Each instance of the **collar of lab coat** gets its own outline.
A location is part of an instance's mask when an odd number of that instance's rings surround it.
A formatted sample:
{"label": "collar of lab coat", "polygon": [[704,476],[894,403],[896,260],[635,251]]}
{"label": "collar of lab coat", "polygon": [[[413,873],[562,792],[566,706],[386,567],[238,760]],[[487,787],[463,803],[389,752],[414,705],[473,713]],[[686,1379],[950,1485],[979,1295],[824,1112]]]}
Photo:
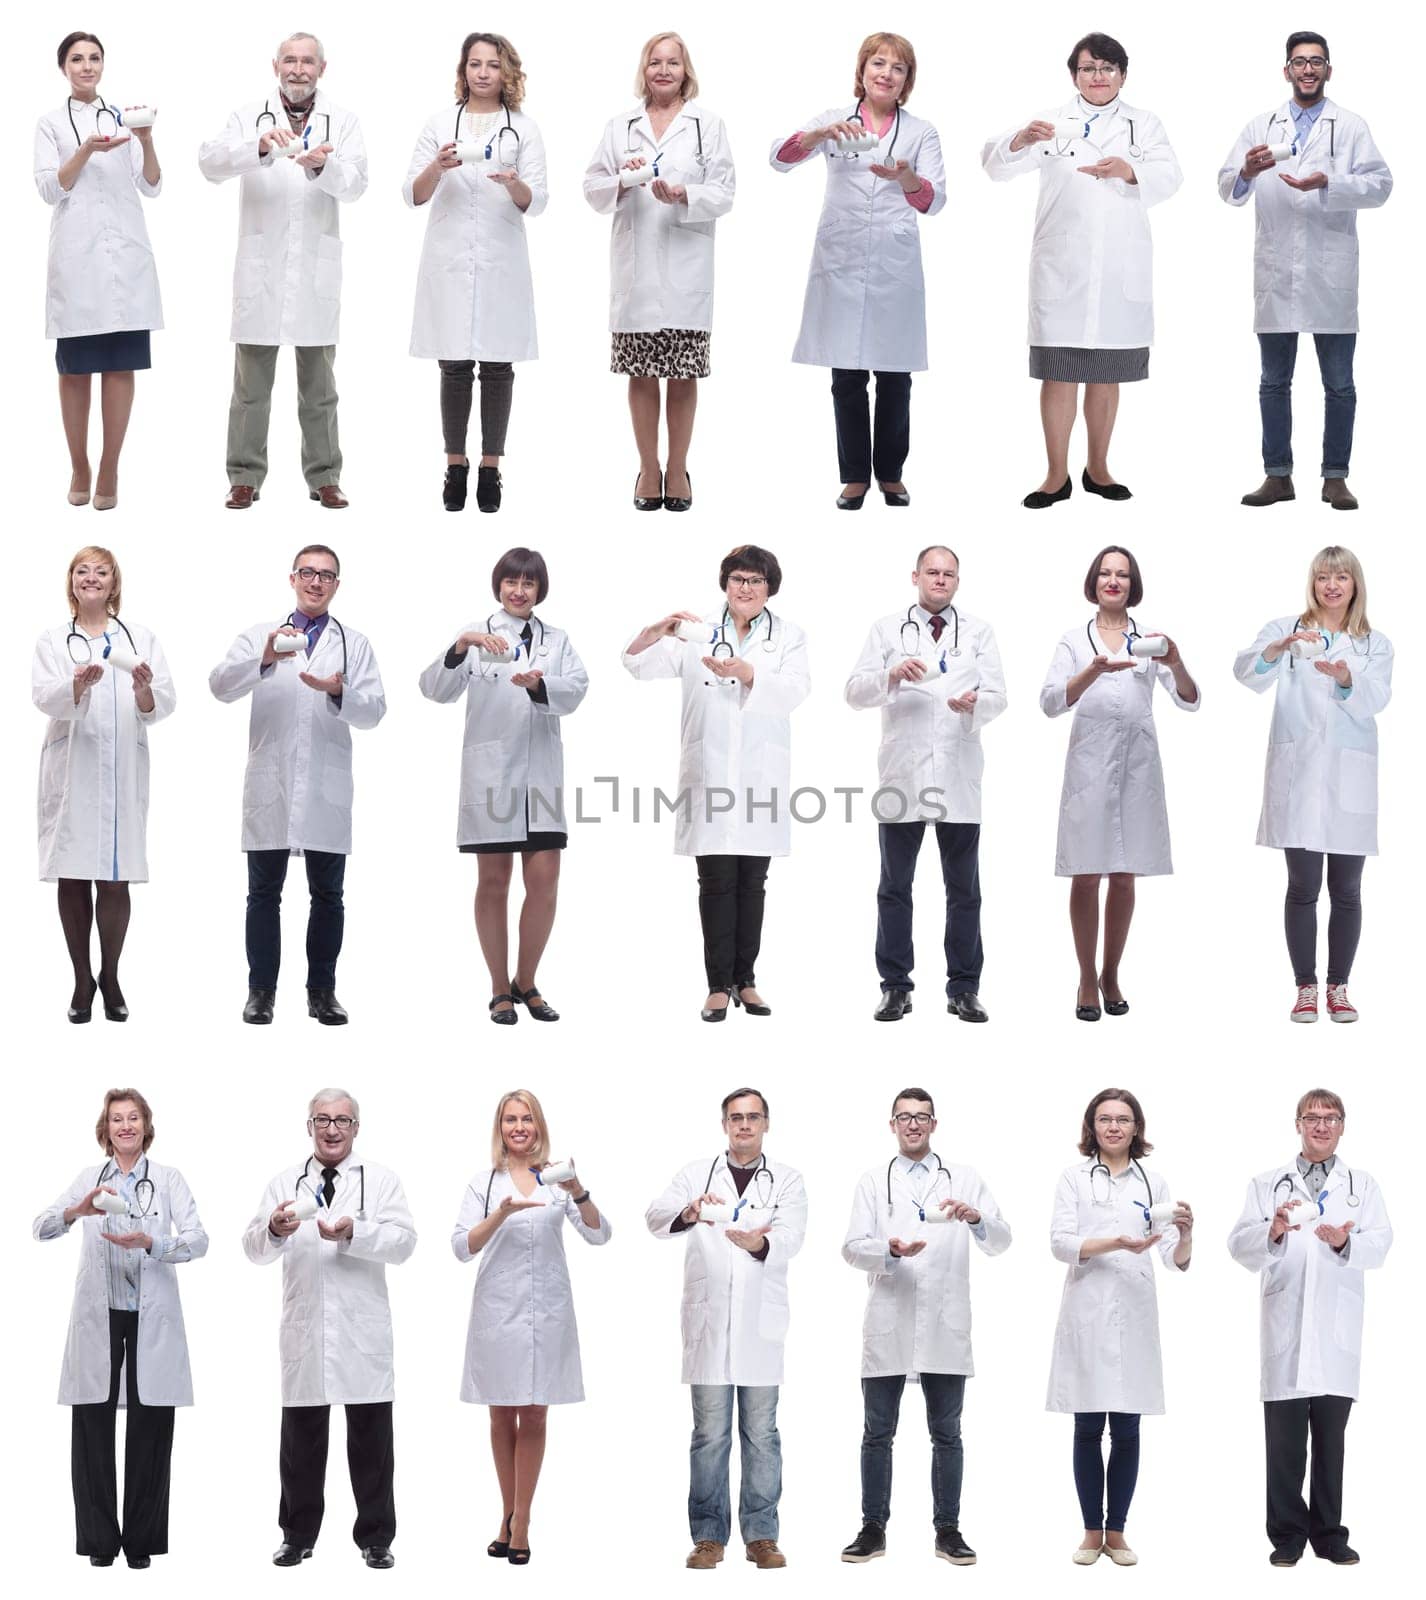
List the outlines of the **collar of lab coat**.
{"label": "collar of lab coat", "polygon": [[[354,1150],[348,1157],[335,1168],[338,1179],[344,1179],[353,1165],[361,1166],[360,1162],[355,1161]],[[314,1150],[311,1156],[311,1165],[307,1170],[309,1176],[315,1176],[319,1177],[324,1169],[324,1164],[320,1155]]]}
{"label": "collar of lab coat", "polygon": [[895,1169],[903,1174],[908,1176],[916,1171],[918,1167],[929,1174],[938,1172],[937,1157],[933,1151],[928,1151],[927,1157],[914,1161],[899,1152],[894,1159]]}
{"label": "collar of lab coat", "polygon": [[[1110,1173],[1110,1184],[1116,1184],[1125,1179],[1138,1180],[1133,1159],[1120,1173]],[[1101,1165],[1107,1168],[1107,1164],[1099,1154],[1085,1158],[1078,1170],[1088,1173],[1097,1165]],[[1142,1158],[1138,1158],[1139,1164],[1142,1168]]]}
{"label": "collar of lab coat", "polygon": [[1304,1179],[1309,1176],[1314,1166],[1321,1166],[1326,1177],[1330,1177],[1337,1164],[1338,1159],[1335,1153],[1324,1162],[1316,1162],[1300,1152],[1296,1158],[1296,1170]]}
{"label": "collar of lab coat", "polygon": [[665,150],[675,137],[686,130],[691,136],[694,132],[693,119],[701,115],[695,100],[685,102],[666,130],[662,140],[655,139],[646,104],[639,103],[633,109],[631,113],[639,118],[633,130],[627,128],[629,117],[625,119],[627,133],[638,132],[654,150]]}
{"label": "collar of lab coat", "polygon": [[[1340,114],[1340,108],[1328,97],[1324,95],[1321,110],[1313,123],[1306,140],[1299,150],[1299,157],[1314,147],[1319,137],[1323,135],[1328,120],[1336,121]],[[1290,99],[1281,104],[1269,121],[1280,124],[1285,123],[1289,143],[1297,137],[1297,126],[1292,114],[1294,102]]]}

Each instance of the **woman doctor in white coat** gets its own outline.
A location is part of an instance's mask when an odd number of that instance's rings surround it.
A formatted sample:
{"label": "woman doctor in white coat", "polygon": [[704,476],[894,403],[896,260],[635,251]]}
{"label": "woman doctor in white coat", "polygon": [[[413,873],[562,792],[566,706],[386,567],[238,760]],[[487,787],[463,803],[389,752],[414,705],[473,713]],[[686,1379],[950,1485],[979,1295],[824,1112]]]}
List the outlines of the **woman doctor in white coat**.
{"label": "woman doctor in white coat", "polygon": [[[183,1175],[149,1159],[155,1124],[147,1100],[134,1088],[109,1089],[94,1131],[106,1159],[83,1169],[64,1193],[34,1220],[33,1235],[40,1242],[65,1238],[76,1221],[82,1222],[79,1267],[62,1368],[59,1401],[72,1407],[72,1477],[76,1522],[76,1550],[98,1568],[112,1565],[121,1548],[131,1568],[147,1568],[153,1555],[166,1554],[174,1408],[193,1404],[192,1384],[175,1267],[204,1256],[209,1243]],[[123,1512],[119,1517],[114,1453],[116,1405],[126,1408]]]}
{"label": "woman doctor in white coat", "polygon": [[547,1407],[584,1401],[578,1336],[563,1240],[566,1220],[591,1245],[607,1244],[612,1229],[577,1176],[546,1185],[539,1172],[551,1162],[549,1130],[540,1102],[530,1090],[516,1089],[498,1101],[492,1135],[492,1166],[477,1174],[466,1189],[451,1244],[458,1261],[480,1258],[470,1315],[460,1399],[490,1407],[491,1444],[503,1505],[500,1529],[487,1554],[523,1566],[530,1561],[529,1520],[546,1444]]}
{"label": "woman doctor in white coat", "polygon": [[[127,130],[122,121],[125,108],[110,105],[98,89],[106,66],[103,46],[94,34],[78,32],[67,35],[57,50],[58,66],[68,80],[66,104],[40,118],[35,135],[34,176],[40,196],[51,208],[45,337],[55,339],[62,419],[71,461],[70,505],[82,506],[92,499],[96,511],[116,506],[118,466],[135,394],[134,372],[151,366],[150,331],[163,327],[157,275],[140,199],[159,196],[161,176],[151,123]],[[102,452],[95,481],[87,455],[92,377],[101,373]]]}
{"label": "woman doctor in white coat", "polygon": [[[460,633],[450,648],[421,674],[421,693],[446,704],[466,697],[457,847],[479,858],[474,920],[492,983],[491,1021],[513,1026],[521,1002],[536,1020],[557,1021],[559,1013],[544,1000],[535,984],[536,969],[553,927],[561,852],[567,844],[560,720],[578,708],[589,686],[584,666],[564,631],[547,626],[533,609],[548,597],[548,567],[538,551],[517,546],[497,561],[490,584],[498,609]],[[519,924],[519,947],[512,981],[509,960],[508,903],[513,857],[521,858],[525,897]]]}
{"label": "woman doctor in white coat", "polygon": [[[700,378],[708,377],[713,301],[715,223],[733,205],[735,178],[732,158],[721,118],[697,102],[698,79],[683,39],[666,33],[645,42],[635,76],[636,106],[611,119],[584,175],[584,196],[596,211],[612,215],[610,270],[611,372],[629,378],[629,406],[641,464],[633,495],[636,510],[683,512],[692,506],[692,490],[687,465]],[[665,468],[659,461],[660,380],[667,383],[668,454]]]}
{"label": "woman doctor in white coat", "polygon": [[[71,621],[42,634],[36,645],[32,674],[33,703],[49,719],[41,752],[38,807],[40,878],[56,884],[59,915],[73,969],[74,987],[68,1014],[70,1023],[89,1023],[98,992],[108,1021],[124,1022],[129,1015],[118,973],[130,917],[129,883],[147,881],[146,832],[149,791],[148,728],[173,712],[176,697],[162,648],[149,628],[121,619],[122,574],[111,550],[87,545],[71,561],[65,582]],[[92,930],[97,919],[101,966],[96,978],[91,963]]]}
{"label": "woman doctor in white coat", "polygon": [[[1042,710],[1053,718],[1074,709],[1061,798],[1055,874],[1071,878],[1070,915],[1079,972],[1076,1018],[1098,1022],[1102,1011],[1116,1018],[1130,1009],[1119,985],[1119,968],[1134,910],[1136,877],[1173,873],[1162,769],[1153,718],[1153,689],[1158,681],[1179,709],[1197,712],[1202,697],[1173,640],[1162,634],[1142,633],[1130,610],[1143,600],[1143,582],[1135,557],[1120,546],[1108,546],[1090,564],[1083,586],[1084,597],[1097,609],[1083,627],[1072,627],[1058,643],[1039,697]],[[1100,877],[1107,876],[1102,964],[1098,962]]]}
{"label": "woman doctor in white coat", "polygon": [[[1162,1365],[1151,1251],[1156,1247],[1165,1267],[1186,1271],[1191,1258],[1193,1217],[1189,1204],[1174,1200],[1164,1179],[1141,1164],[1151,1150],[1140,1101],[1126,1089],[1107,1088],[1093,1097],[1083,1116],[1079,1149],[1084,1160],[1064,1171],[1057,1186],[1051,1225],[1051,1252],[1068,1267],[1056,1330],[1046,1410],[1075,1415],[1073,1466],[1085,1537],[1073,1556],[1074,1564],[1089,1565],[1106,1553],[1116,1565],[1134,1565],[1138,1559],[1123,1535],[1139,1469],[1139,1417],[1164,1413]],[[1107,1420],[1111,1438],[1107,1475],[1101,1446]]]}
{"label": "woman doctor in white coat", "polygon": [[[928,367],[919,217],[938,213],[946,203],[945,177],[937,129],[903,109],[914,88],[917,58],[909,41],[896,33],[874,33],[862,41],[854,74],[854,103],[822,111],[799,131],[773,144],[770,160],[775,171],[792,171],[821,146],[827,170],[827,189],[811,262],[800,331],[792,358],[795,363],[831,367],[841,490],[836,502],[841,510],[859,510],[874,478],[888,506],[910,505],[901,471],[909,448],[911,375]],[[876,411],[873,425],[866,392],[870,371],[876,375]]]}
{"label": "woman doctor in white coat", "polygon": [[754,970],[761,942],[765,881],[770,858],[790,854],[790,714],[810,693],[805,634],[767,606],[780,589],[782,572],[774,554],[754,544],[735,547],[722,561],[719,578],[725,601],[704,619],[689,611],[675,612],[644,628],[626,647],[622,662],[636,679],[679,678],[682,683],[681,754],[677,787],[676,854],[696,857],[708,994],[700,1016],[707,1022],[725,1021],[730,1002],[759,1017],[771,1014],[757,989]]}
{"label": "woman doctor in white coat", "polygon": [[1118,408],[1120,384],[1147,379],[1153,332],[1152,248],[1147,210],[1176,193],[1183,178],[1161,123],[1153,114],[1121,101],[1129,61],[1123,46],[1104,33],[1091,33],[1075,44],[1067,63],[1076,92],[1071,100],[984,145],[983,170],[997,182],[1038,171],[1040,187],[1030,265],[1029,310],[1030,377],[1041,382],[1040,409],[1048,466],[1042,485],[1022,500],[1025,507],[1039,510],[1069,498],[1073,487],[1067,460],[1080,383],[1084,385],[1088,461],[1080,482],[1085,491],[1112,501],[1132,496],[1109,472],[1108,453]]}
{"label": "woman doctor in white coat", "polygon": [[1284,851],[1288,876],[1284,925],[1297,994],[1289,1019],[1300,1024],[1318,1020],[1317,911],[1325,864],[1330,904],[1325,1005],[1329,1020],[1346,1023],[1359,1017],[1346,992],[1361,929],[1360,883],[1366,857],[1377,853],[1377,735],[1374,716],[1390,702],[1394,651],[1389,638],[1369,626],[1363,570],[1352,551],[1334,545],[1317,552],[1309,570],[1305,610],[1267,622],[1252,645],[1237,655],[1234,671],[1239,681],[1257,693],[1276,688],[1257,843]]}
{"label": "woman doctor in white coat", "polygon": [[440,400],[446,459],[443,502],[447,511],[461,511],[466,504],[469,469],[466,441],[477,363],[480,383],[481,454],[477,475],[477,506],[483,513],[499,511],[502,487],[500,469],[513,395],[513,363],[538,358],[534,305],[524,219],[538,217],[547,204],[545,151],[538,127],[521,111],[526,81],[520,57],[509,40],[498,34],[472,33],[462,43],[453,104],[433,115],[418,138],[402,192],[409,207],[430,206],[418,275],[410,350],[412,357],[437,360],[441,371]]}

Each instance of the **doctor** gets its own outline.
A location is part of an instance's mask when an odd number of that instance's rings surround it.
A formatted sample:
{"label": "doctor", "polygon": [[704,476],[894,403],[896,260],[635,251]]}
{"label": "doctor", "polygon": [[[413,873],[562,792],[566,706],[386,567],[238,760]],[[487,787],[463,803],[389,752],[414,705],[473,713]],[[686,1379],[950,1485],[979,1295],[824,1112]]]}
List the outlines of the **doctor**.
{"label": "doctor", "polygon": [[989,1020],[977,994],[983,964],[978,863],[983,761],[980,730],[1006,708],[1006,694],[998,649],[990,625],[958,611],[959,560],[948,546],[931,546],[921,552],[911,578],[917,589],[917,603],[874,624],[845,688],[846,701],[855,709],[880,708],[878,823],[881,864],[875,953],[882,990],[875,1019],[894,1022],[911,1010],[913,951],[912,885],[926,823],[934,823],[944,882],[948,1012],[971,1023]]}
{"label": "doctor", "polygon": [[282,1315],[279,1342],[282,1383],[280,1544],[272,1563],[291,1567],[312,1556],[323,1518],[330,1407],[345,1406],[348,1462],[357,1515],[352,1535],[368,1567],[386,1569],[395,1565],[390,1548],[396,1530],[392,1412],[394,1389],[392,1334],[384,1268],[404,1262],[415,1248],[416,1234],[400,1180],[389,1170],[351,1159],[360,1124],[357,1100],[343,1088],[324,1088],[311,1098],[307,1127],[314,1149],[304,1163],[285,1170],[270,1182],[242,1240],[246,1255],[258,1266],[283,1261]]}
{"label": "doctor", "polygon": [[1358,324],[1358,257],[1356,211],[1385,204],[1394,180],[1363,119],[1325,97],[1332,70],[1326,39],[1317,33],[1295,32],[1287,39],[1283,76],[1292,88],[1292,99],[1272,113],[1256,118],[1244,128],[1218,175],[1219,195],[1232,206],[1255,202],[1254,321],[1261,353],[1260,405],[1265,482],[1242,498],[1243,505],[1262,506],[1293,499],[1291,389],[1300,331],[1312,333],[1325,397],[1321,498],[1335,509],[1356,510],[1359,502],[1347,487],[1356,405],[1353,365]]}
{"label": "doctor", "polygon": [[[698,79],[683,39],[668,33],[646,41],[635,76],[636,106],[610,120],[586,170],[583,193],[596,212],[612,215],[610,278],[611,372],[628,376],[630,411],[641,464],[633,499],[636,510],[684,512],[693,504],[687,465],[700,379],[709,375],[716,219],[732,209],[735,184],[733,160],[721,118],[697,101]],[[666,472],[659,462],[660,379],[667,382],[668,455]]]}
{"label": "doctor", "polygon": [[870,1169],[858,1183],[842,1255],[849,1265],[866,1273],[869,1290],[863,1328],[862,1382],[864,1418],[861,1464],[863,1528],[841,1555],[844,1562],[861,1563],[883,1555],[890,1508],[893,1442],[907,1378],[921,1385],[932,1444],[932,1489],[936,1556],[958,1566],[976,1564],[976,1555],[958,1531],[963,1459],[960,1427],[966,1377],[973,1375],[969,1270],[970,1238],[987,1257],[1004,1253],[1012,1237],[987,1187],[973,1168],[944,1164],[930,1146],[937,1124],[932,1096],[922,1088],[906,1088],[894,1100],[890,1125],[898,1150],[887,1166]]}
{"label": "doctor", "polygon": [[678,678],[682,681],[681,755],[677,790],[675,854],[696,857],[708,993],[701,1015],[705,1022],[723,1022],[730,1002],[759,1017],[771,1014],[757,990],[754,969],[760,948],[765,881],[770,859],[790,853],[790,714],[810,693],[805,634],[767,606],[779,590],[783,573],[774,554],[755,545],[739,545],[724,558],[718,575],[725,602],[702,619],[688,610],[673,613],[643,629],[626,647],[622,663],[637,679]]}
{"label": "doctor", "polygon": [[[830,368],[841,485],[837,508],[859,511],[874,478],[888,506],[905,507],[911,502],[901,475],[910,444],[909,408],[913,374],[928,367],[919,217],[940,212],[948,198],[940,144],[935,126],[903,110],[916,82],[917,62],[910,40],[894,33],[874,33],[860,45],[854,73],[854,103],[823,111],[791,136],[775,142],[769,157],[774,170],[785,173],[804,163],[821,147],[827,180],[793,362]],[[866,391],[871,371],[877,376],[874,424]],[[873,150],[846,150],[846,140],[876,139]]]}
{"label": "doctor", "polygon": [[[657,1239],[684,1235],[683,1382],[691,1386],[694,1427],[690,1455],[689,1520],[694,1544],[685,1565],[709,1570],[722,1561],[731,1530],[728,1469],[735,1397],[737,1403],[741,1474],[738,1521],[748,1560],[762,1570],[786,1567],[777,1544],[782,1455],[775,1417],[788,1321],[787,1266],[803,1244],[807,1218],[806,1194],[800,1172],[767,1159],[762,1146],[770,1124],[768,1101],[757,1089],[739,1088],[721,1102],[726,1153],[709,1162],[700,1158],[683,1168],[646,1213],[647,1226]],[[719,1207],[720,1216],[703,1215],[705,1207]]]}
{"label": "doctor", "polygon": [[[311,901],[307,931],[307,1013],[327,1026],[345,1024],[349,1017],[335,996],[335,970],[343,939],[345,862],[352,849],[352,777],[351,730],[376,727],[387,708],[378,666],[367,639],[329,614],[340,580],[340,563],[330,547],[310,544],[297,553],[289,579],[297,604],[284,621],[259,623],[239,635],[208,681],[212,694],[227,704],[251,694],[248,759],[244,785],[242,844],[249,866],[246,926],[249,990],[242,1020],[258,1025],[272,1022],[280,960],[280,903],[290,855],[304,855]],[[290,649],[278,650],[277,639],[306,639]]]}
{"label": "doctor", "polygon": [[1394,654],[1389,638],[1369,625],[1363,569],[1351,551],[1334,545],[1318,552],[1309,570],[1305,611],[1268,622],[1234,663],[1237,679],[1258,694],[1276,688],[1257,843],[1284,851],[1288,877],[1284,927],[1298,993],[1289,1018],[1298,1024],[1318,1021],[1317,909],[1325,867],[1330,903],[1325,1004],[1330,1021],[1348,1023],[1359,1018],[1346,990],[1361,932],[1360,884],[1366,857],[1377,853],[1377,739],[1375,715],[1390,703]]}
{"label": "doctor", "polygon": [[524,221],[541,215],[548,201],[544,145],[538,128],[522,110],[526,77],[514,46],[500,34],[472,33],[463,41],[455,82],[454,110],[448,104],[428,121],[415,146],[402,193],[409,207],[430,206],[418,274],[410,349],[411,356],[439,361],[441,413],[447,464],[443,492],[445,510],[461,511],[466,503],[469,467],[466,440],[476,365],[480,381],[481,458],[477,474],[477,506],[481,512],[496,513],[501,505],[501,465],[513,395],[513,362],[538,358],[533,293]]}
{"label": "doctor", "polygon": [[[1109,1087],[1092,1098],[1082,1120],[1079,1150],[1085,1159],[1060,1175],[1051,1223],[1051,1252],[1068,1267],[1056,1330],[1046,1410],[1074,1415],[1073,1469],[1085,1536],[1071,1558],[1076,1565],[1090,1565],[1106,1553],[1115,1565],[1136,1565],[1136,1556],[1123,1535],[1138,1476],[1140,1416],[1164,1413],[1163,1375],[1151,1250],[1156,1248],[1164,1267],[1187,1271],[1191,1260],[1193,1216],[1188,1203],[1174,1200],[1164,1179],[1141,1165],[1153,1147],[1147,1140],[1144,1114],[1138,1099],[1127,1090]],[[1111,1438],[1106,1480],[1102,1450],[1106,1419]],[[1170,1214],[1164,1222],[1151,1215],[1151,1207]]]}
{"label": "doctor", "polygon": [[1025,508],[1042,509],[1069,498],[1073,487],[1067,461],[1079,386],[1083,384],[1088,461],[1081,478],[1082,489],[1105,500],[1126,501],[1132,493],[1109,472],[1108,454],[1118,409],[1120,384],[1147,380],[1153,332],[1152,245],[1147,210],[1175,194],[1183,179],[1163,126],[1154,114],[1121,101],[1129,60],[1122,44],[1104,33],[1091,33],[1075,44],[1066,63],[1076,92],[1072,100],[985,144],[982,153],[983,170],[996,182],[1039,172],[1039,194],[1030,265],[1029,308],[1030,377],[1041,381],[1040,406],[1048,468],[1041,486],[1023,499]]}
{"label": "doctor", "polygon": [[[194,1401],[175,1267],[204,1256],[209,1242],[182,1174],[152,1162],[147,1154],[155,1135],[149,1102],[135,1089],[109,1089],[94,1132],[106,1160],[83,1169],[64,1193],[34,1220],[33,1235],[40,1242],[62,1238],[82,1219],[79,1269],[61,1375],[59,1402],[72,1407],[72,1471],[77,1551],[97,1567],[111,1566],[122,1548],[130,1568],[148,1568],[153,1555],[167,1554],[174,1408]],[[123,1517],[119,1520],[114,1452],[116,1405],[126,1405]],[[100,1195],[123,1204],[117,1215],[95,1204]]]}
{"label": "doctor", "polygon": [[[1316,1556],[1342,1566],[1359,1563],[1341,1519],[1346,1425],[1360,1384],[1365,1271],[1381,1266],[1394,1238],[1380,1189],[1368,1173],[1345,1166],[1336,1153],[1345,1125],[1344,1101],[1333,1092],[1317,1088],[1302,1096],[1295,1117],[1301,1152],[1284,1167],[1272,1168],[1250,1181],[1243,1212],[1227,1240],[1231,1255],[1261,1278],[1261,1396],[1264,1403],[1267,1483],[1267,1527],[1273,1567],[1295,1566],[1309,1542]],[[1311,1436],[1311,1502],[1302,1500]]]}
{"label": "doctor", "polygon": [[[421,692],[429,699],[448,704],[464,695],[466,704],[458,826],[458,848],[479,858],[474,920],[492,984],[491,1021],[513,1026],[520,1002],[537,1021],[559,1020],[536,986],[536,969],[553,927],[562,849],[567,845],[561,719],[578,708],[587,692],[588,676],[566,633],[546,626],[533,610],[549,593],[549,572],[540,552],[517,546],[498,559],[490,584],[499,609],[469,626],[420,677]],[[514,855],[520,855],[525,891],[514,980],[510,974],[507,907]]]}
{"label": "doctor", "polygon": [[231,338],[236,349],[227,443],[228,509],[248,509],[258,498],[266,476],[269,411],[279,346],[295,346],[303,473],[311,499],[332,510],[349,504],[341,489],[334,362],[338,337],[342,267],[339,206],[359,198],[367,187],[367,158],[357,117],[331,102],[318,87],[327,65],[321,40],[301,33],[280,43],[273,63],[277,91],[234,112],[224,132],[202,146],[199,169],[213,183],[242,178]]}

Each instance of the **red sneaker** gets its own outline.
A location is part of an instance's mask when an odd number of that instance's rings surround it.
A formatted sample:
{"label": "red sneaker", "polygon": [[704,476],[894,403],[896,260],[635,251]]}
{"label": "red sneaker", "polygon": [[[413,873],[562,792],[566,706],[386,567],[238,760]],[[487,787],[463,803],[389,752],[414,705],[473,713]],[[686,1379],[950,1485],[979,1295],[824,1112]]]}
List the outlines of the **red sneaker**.
{"label": "red sneaker", "polygon": [[1350,1023],[1358,1020],[1360,1014],[1352,1005],[1348,997],[1346,983],[1328,984],[1326,988],[1326,1008],[1329,1019],[1337,1023]]}
{"label": "red sneaker", "polygon": [[1290,1020],[1294,1023],[1316,1023],[1318,1019],[1318,986],[1315,984],[1299,985],[1296,1002],[1290,1014]]}

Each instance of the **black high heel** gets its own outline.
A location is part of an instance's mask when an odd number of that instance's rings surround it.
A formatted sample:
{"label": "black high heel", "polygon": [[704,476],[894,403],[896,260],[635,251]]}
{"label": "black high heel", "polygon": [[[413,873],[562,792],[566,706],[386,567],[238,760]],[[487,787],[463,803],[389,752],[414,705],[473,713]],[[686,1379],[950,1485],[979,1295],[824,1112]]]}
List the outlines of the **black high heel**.
{"label": "black high heel", "polygon": [[750,1016],[768,1016],[772,1014],[771,1008],[765,1004],[749,1002],[741,1000],[741,994],[743,990],[756,988],[754,984],[747,983],[738,986],[738,1001]]}
{"label": "black high heel", "polygon": [[868,491],[864,489],[861,494],[853,496],[847,496],[839,493],[836,499],[836,505],[837,509],[852,511],[860,510],[864,503]]}
{"label": "black high heel", "polygon": [[733,990],[727,987],[720,986],[709,989],[709,994],[723,994],[729,998],[730,1004],[722,1008],[713,1007],[701,1009],[701,1021],[716,1023],[724,1021],[732,1008],[741,1004]]}
{"label": "black high heel", "polygon": [[[107,1021],[123,1023],[129,1019],[129,1011],[127,1005],[122,1002],[111,1006],[106,997],[102,1002],[104,1015]],[[96,980],[97,987],[102,990],[103,986],[103,976],[102,972]]]}
{"label": "black high heel", "polygon": [[1023,498],[1022,505],[1029,509],[1043,509],[1061,501],[1068,500],[1071,496],[1073,487],[1072,478],[1067,477],[1061,488],[1051,493],[1037,490]]}
{"label": "black high heel", "polygon": [[545,1001],[537,988],[522,992],[512,980],[510,986],[511,996],[517,1004],[524,1003],[531,1017],[542,1022],[553,1022],[559,1020],[559,1013]]}
{"label": "black high heel", "polygon": [[633,503],[636,510],[642,512],[656,511],[662,508],[664,504],[663,488],[664,484],[664,475],[660,471],[660,492],[658,496],[641,496],[638,492],[638,484],[642,473],[636,475]]}
{"label": "black high heel", "polygon": [[[498,1559],[504,1559],[508,1557],[511,1547],[508,1537],[503,1540],[492,1541],[487,1546],[487,1556]],[[513,1512],[507,1515],[504,1524],[504,1530],[507,1536],[510,1534]]]}
{"label": "black high heel", "polygon": [[529,1547],[517,1548],[512,1545],[508,1552],[507,1559],[511,1565],[520,1566],[525,1566],[529,1564],[531,1557],[531,1551]]}
{"label": "black high heel", "polygon": [[70,1006],[67,1010],[68,1021],[73,1024],[86,1024],[91,1021],[92,1015],[93,1000],[98,988],[98,978],[91,978],[92,985],[89,1004],[81,1008]]}
{"label": "black high heel", "polygon": [[683,497],[673,496],[665,494],[663,501],[663,510],[671,512],[685,512],[690,509],[693,502],[692,493],[691,474],[685,474],[687,478],[689,491],[688,495]]}
{"label": "black high heel", "polygon": [[889,491],[880,482],[878,486],[882,492],[885,503],[891,507],[907,507],[910,503],[909,491]]}
{"label": "black high heel", "polygon": [[[518,1015],[514,1008],[517,996],[507,993],[494,996],[489,1004],[490,1020],[497,1025],[515,1025],[518,1021]],[[511,1009],[504,1011],[498,1011],[494,1008],[504,1001],[511,1001]]]}

